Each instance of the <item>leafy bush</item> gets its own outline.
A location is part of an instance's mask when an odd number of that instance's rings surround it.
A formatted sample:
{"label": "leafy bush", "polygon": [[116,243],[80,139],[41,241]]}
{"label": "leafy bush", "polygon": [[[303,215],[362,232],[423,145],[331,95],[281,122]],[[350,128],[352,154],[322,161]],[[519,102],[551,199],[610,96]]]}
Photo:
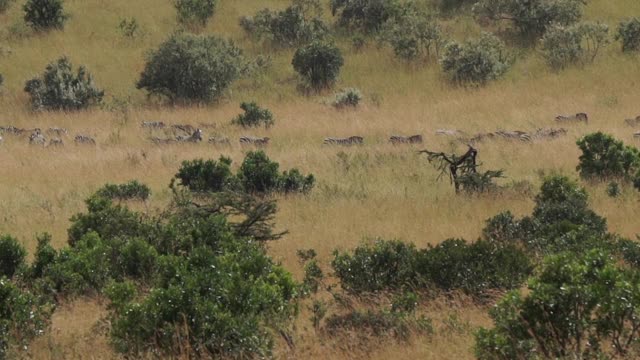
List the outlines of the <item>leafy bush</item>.
{"label": "leafy bush", "polygon": [[334,258],[331,263],[336,276],[340,279],[342,288],[350,292],[356,293],[377,291],[391,289],[398,289],[418,283],[419,279],[416,270],[416,265],[418,252],[413,245],[404,243],[400,241],[387,241],[378,239],[372,244],[357,247],[352,254],[334,251]]}
{"label": "leafy bush", "polygon": [[481,240],[470,244],[460,239],[450,239],[430,249],[422,252],[418,261],[417,270],[423,278],[430,280],[440,288],[444,290],[453,290],[460,289],[470,294],[480,295],[485,291],[491,289],[513,289],[521,285],[531,272],[533,267],[527,255],[513,245],[496,246],[489,242]]}
{"label": "leafy bush", "polygon": [[481,329],[476,336],[476,355],[479,359],[536,358],[541,356],[545,358],[602,358],[625,357],[640,337],[640,323],[637,315],[640,310],[640,290],[637,272],[617,268],[603,253],[596,251],[581,257],[568,253],[552,256],[546,259],[539,275],[529,282],[529,291],[523,296],[516,290],[506,295],[490,313],[495,325],[493,329]]}
{"label": "leafy bush", "polygon": [[0,0],[0,14],[5,12],[15,0]]}
{"label": "leafy bush", "polygon": [[598,54],[601,48],[609,43],[608,34],[608,28],[605,24],[595,23],[582,23],[567,27],[553,26],[547,31],[542,39],[542,49],[548,64],[555,69],[562,69],[570,65],[580,62],[592,62]]}
{"label": "leafy bush", "polygon": [[574,23],[580,20],[585,1],[581,0],[533,0],[529,1],[511,0],[481,0],[474,5],[474,13],[481,18],[496,22],[505,20],[511,22],[521,35],[532,38],[536,38],[544,34],[550,25],[555,24],[566,26]]}
{"label": "leafy bush", "polygon": [[603,178],[621,178],[630,179],[637,173],[640,168],[640,153],[635,147],[623,145],[624,143],[615,139],[611,136],[601,132],[597,132],[585,136],[576,142],[582,153],[577,169],[582,177],[586,179]]}
{"label": "leafy bush", "polygon": [[196,101],[211,101],[216,99],[243,73],[244,63],[242,51],[231,42],[212,36],[201,36],[189,34],[174,34],[157,49],[148,56],[146,65],[137,84],[137,88],[147,90],[150,94],[165,96],[171,100]]}
{"label": "leafy bush", "polygon": [[26,255],[26,251],[22,245],[14,238],[5,234],[4,236],[0,236],[0,277],[12,278],[20,267],[24,266],[24,263]]}
{"label": "leafy bush", "polygon": [[298,192],[303,193],[307,193],[314,187],[315,183],[315,177],[311,174],[305,176],[296,168],[287,171],[285,170],[279,180],[279,190],[285,193],[294,193]]}
{"label": "leafy bush", "polygon": [[80,66],[75,74],[72,70],[72,65],[68,58],[63,57],[54,62],[49,64],[41,77],[27,81],[24,90],[30,95],[32,107],[37,110],[76,110],[88,108],[89,106],[100,103],[104,95],[104,91],[100,90],[94,83],[93,78],[84,66]]}
{"label": "leafy bush", "polygon": [[96,194],[110,199],[129,200],[137,199],[143,201],[145,201],[150,197],[151,191],[147,185],[140,183],[135,180],[122,184],[107,184],[97,191]]}
{"label": "leafy bush", "polygon": [[279,164],[270,160],[263,151],[250,151],[246,156],[238,171],[238,177],[245,191],[252,193],[267,193],[278,189],[280,183]]}
{"label": "leafy bush", "polygon": [[68,15],[64,13],[63,4],[63,0],[27,0],[23,7],[24,13],[25,13],[24,18],[25,23],[35,30],[40,31],[52,29],[62,29],[68,17]]}
{"label": "leafy bush", "polygon": [[207,22],[214,14],[215,8],[217,4],[217,0],[174,0],[174,5],[177,11],[178,21],[184,24],[204,26]]}
{"label": "leafy bush", "polygon": [[613,198],[618,197],[621,193],[620,187],[618,183],[611,181],[607,186],[607,187],[606,191],[608,196]]}
{"label": "leafy bush", "polygon": [[331,0],[331,10],[333,16],[339,16],[338,25],[345,27],[356,28],[368,33],[376,32],[382,27],[385,22],[396,15],[400,11],[401,5],[399,1],[395,0]]}
{"label": "leafy bush", "polygon": [[332,105],[337,108],[353,107],[357,107],[362,99],[362,95],[359,89],[355,88],[349,88],[339,91],[341,92],[336,93],[332,102]]}
{"label": "leafy bush", "polygon": [[460,44],[455,42],[448,44],[445,48],[441,63],[443,71],[456,83],[463,83],[482,84],[500,77],[509,69],[511,62],[507,55],[504,44],[496,37],[485,32],[479,40],[473,40]]}
{"label": "leafy bush", "polygon": [[310,86],[316,89],[329,87],[335,82],[344,63],[342,55],[340,51],[335,45],[316,41],[310,44],[300,48],[295,52],[292,63],[294,69],[305,81]]}
{"label": "leafy bush", "polygon": [[243,102],[240,106],[244,113],[237,116],[232,122],[234,124],[240,125],[244,127],[257,127],[263,125],[267,128],[273,125],[275,121],[273,115],[270,110],[261,108],[254,102],[246,103],[248,102]]}
{"label": "leafy bush", "polygon": [[636,17],[630,19],[626,21],[622,21],[618,26],[617,33],[615,39],[622,41],[622,51],[625,52],[640,51],[640,18]]}
{"label": "leafy bush", "polygon": [[30,273],[32,277],[37,278],[42,277],[49,267],[51,265],[55,263],[58,253],[50,244],[51,240],[51,235],[45,233],[37,237],[37,245],[35,253],[33,262],[31,265]]}
{"label": "leafy bush", "polygon": [[281,46],[296,46],[306,44],[313,41],[324,39],[330,31],[320,18],[307,16],[303,5],[292,5],[281,11],[275,12],[268,9],[264,9],[260,11],[253,17],[245,17],[241,18],[240,24],[247,33],[257,39],[267,39],[274,44]]}
{"label": "leafy bush", "polygon": [[142,36],[142,30],[140,25],[136,19],[132,17],[128,19],[126,18],[122,19],[118,26],[118,31],[119,29],[121,36],[131,39]]}
{"label": "leafy bush", "polygon": [[304,265],[304,277],[303,281],[302,286],[305,292],[316,293],[324,277],[324,275],[316,260],[312,259]]}
{"label": "leafy bush", "polygon": [[413,6],[404,6],[399,14],[385,23],[381,30],[381,40],[389,44],[397,57],[408,61],[421,58],[438,57],[440,50],[445,44],[442,32],[434,17],[420,11]]}
{"label": "leafy bush", "polygon": [[184,161],[178,172],[174,178],[180,180],[180,184],[186,187],[193,192],[218,192],[223,190],[228,187],[233,177],[230,167],[232,160],[221,155],[219,161],[198,159],[190,161]]}

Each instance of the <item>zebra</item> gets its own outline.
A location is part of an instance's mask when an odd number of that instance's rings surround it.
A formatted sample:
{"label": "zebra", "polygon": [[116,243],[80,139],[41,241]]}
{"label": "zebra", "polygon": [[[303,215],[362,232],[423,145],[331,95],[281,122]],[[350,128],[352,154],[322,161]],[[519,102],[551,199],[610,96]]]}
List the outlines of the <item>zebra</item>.
{"label": "zebra", "polygon": [[140,124],[143,128],[156,129],[162,129],[166,126],[164,122],[160,121],[144,121]]}
{"label": "zebra", "polygon": [[588,115],[585,113],[578,113],[574,115],[566,116],[560,115],[556,116],[555,120],[559,122],[567,122],[574,121],[588,123]]}
{"label": "zebra", "polygon": [[176,141],[181,142],[191,142],[196,143],[202,141],[202,130],[198,129],[197,129],[189,136],[178,136],[176,137]]}
{"label": "zebra", "polygon": [[[19,128],[18,128],[14,126],[9,126],[5,127],[0,127],[0,131],[3,133],[6,133],[14,135],[22,135],[28,131],[27,129]],[[34,129],[31,131],[40,130],[38,129]]]}
{"label": "zebra", "polygon": [[52,128],[48,128],[47,133],[51,135],[52,134],[59,136],[67,135],[68,133],[67,129],[66,128],[54,127],[50,127]]}
{"label": "zebra", "polygon": [[331,137],[325,138],[323,143],[325,144],[338,145],[344,145],[348,146],[355,145],[362,145],[363,143],[364,138],[360,136],[351,136],[347,138],[335,138]]}
{"label": "zebra", "polygon": [[229,138],[225,137],[211,137],[208,139],[208,143],[215,145],[230,145],[230,141]]}
{"label": "zebra", "polygon": [[42,134],[39,129],[36,129],[29,137],[29,143],[33,145],[39,145],[44,146],[46,143],[46,139]]}
{"label": "zebra", "polygon": [[545,128],[543,129],[538,129],[535,134],[533,134],[534,139],[535,138],[555,138],[566,135],[567,134],[567,130],[563,128],[557,128],[559,129],[551,128]]}
{"label": "zebra", "polygon": [[423,139],[422,135],[402,136],[396,135],[392,135],[388,141],[394,145],[403,144],[414,144],[423,143]]}
{"label": "zebra", "polygon": [[464,132],[456,129],[437,129],[436,131],[436,135],[456,136],[462,136],[466,135]]}
{"label": "zebra", "polygon": [[240,140],[240,144],[247,145],[265,146],[269,144],[270,138],[268,137],[258,138],[260,137],[245,136],[241,136],[239,142]]}
{"label": "zebra", "polygon": [[171,129],[174,131],[178,130],[183,132],[187,134],[193,134],[195,131],[197,129],[192,126],[187,124],[183,125],[179,124],[174,124],[176,125],[171,125]]}
{"label": "zebra", "polygon": [[531,141],[531,137],[528,133],[521,131],[515,130],[517,131],[506,131],[500,130],[495,132],[495,135],[499,136],[506,139],[512,139],[524,141]]}
{"label": "zebra", "polygon": [[49,146],[63,146],[64,144],[62,139],[56,138],[51,138],[53,139],[50,139],[48,147]]}
{"label": "zebra", "polygon": [[76,135],[74,139],[75,144],[77,145],[81,144],[96,145],[96,141],[92,138],[88,136],[84,135]]}
{"label": "zebra", "polygon": [[640,115],[637,116],[637,117],[629,119],[625,119],[625,123],[629,126],[635,126],[640,125]]}

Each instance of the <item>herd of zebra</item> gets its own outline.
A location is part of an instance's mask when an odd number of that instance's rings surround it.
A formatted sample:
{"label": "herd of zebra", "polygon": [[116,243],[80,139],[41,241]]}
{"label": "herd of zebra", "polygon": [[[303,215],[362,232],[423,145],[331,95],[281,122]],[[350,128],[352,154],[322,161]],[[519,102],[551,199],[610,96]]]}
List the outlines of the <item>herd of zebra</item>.
{"label": "herd of zebra", "polygon": [[[510,131],[500,130],[493,132],[480,133],[470,136],[463,131],[452,129],[436,129],[436,135],[451,136],[457,140],[471,145],[485,140],[496,139],[516,140],[526,142],[538,139],[550,139],[559,137],[567,134],[567,130],[563,128],[541,128],[532,133],[518,130]],[[0,126],[0,145],[4,140],[2,134],[20,137],[29,134],[28,139],[30,144],[44,146],[52,146],[56,147],[64,145],[63,137],[68,136],[68,132],[66,128],[52,127],[43,132],[39,128],[27,129],[18,128],[14,126]],[[168,130],[172,136],[163,138],[157,137],[150,137],[151,141],[156,144],[187,143],[198,143],[203,141],[203,131],[191,125],[167,125],[161,121],[142,121],[142,127],[151,130]],[[364,144],[364,136],[351,136],[346,138],[328,137],[324,139],[323,144],[330,145],[340,145],[347,146]],[[412,135],[408,136],[392,135],[388,142],[394,145],[405,144],[423,144],[423,135]],[[269,145],[270,137],[241,136],[238,141],[242,145],[250,145],[262,147]],[[570,116],[560,115],[555,118],[557,123],[574,122],[588,123],[588,115],[584,113],[578,113]],[[77,134],[74,138],[74,143],[78,145],[96,145],[96,140],[87,135]],[[208,139],[209,143],[215,145],[231,145],[231,140],[226,137],[215,136]],[[625,119],[626,124],[634,127],[640,125],[640,115],[634,118]],[[633,137],[640,138],[640,132],[636,132]]]}

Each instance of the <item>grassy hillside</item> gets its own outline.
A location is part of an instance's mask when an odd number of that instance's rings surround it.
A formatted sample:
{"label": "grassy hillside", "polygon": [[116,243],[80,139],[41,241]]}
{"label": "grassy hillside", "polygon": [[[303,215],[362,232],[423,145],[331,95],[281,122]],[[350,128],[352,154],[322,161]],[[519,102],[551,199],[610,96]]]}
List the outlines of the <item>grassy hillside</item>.
{"label": "grassy hillside", "polygon": [[[63,31],[29,35],[21,23],[21,0],[0,16],[0,72],[6,79],[0,95],[0,125],[46,128],[52,126],[68,127],[70,134],[85,133],[97,138],[97,147],[75,147],[67,137],[67,146],[57,149],[30,147],[27,140],[7,136],[0,148],[0,233],[14,233],[32,252],[35,233],[52,232],[55,246],[65,245],[69,216],[83,209],[83,200],[106,182],[118,182],[137,179],[150,185],[154,193],[149,205],[150,210],[167,202],[170,196],[167,186],[183,160],[200,157],[215,158],[222,154],[232,157],[237,168],[246,150],[236,142],[240,135],[270,136],[272,143],[265,151],[284,168],[297,167],[316,176],[318,184],[309,196],[279,198],[278,226],[291,232],[283,239],[270,245],[270,253],[298,277],[302,276],[295,250],[314,247],[327,271],[332,250],[353,247],[368,237],[398,238],[424,247],[451,237],[478,238],[485,219],[507,208],[516,214],[529,213],[533,205],[531,193],[513,190],[502,196],[457,197],[447,179],[437,180],[438,172],[410,147],[393,147],[386,142],[391,134],[424,134],[426,149],[463,152],[464,145],[434,134],[438,128],[460,129],[469,133],[502,129],[531,131],[544,127],[553,127],[556,114],[587,112],[590,118],[589,125],[570,125],[567,137],[556,140],[523,143],[495,140],[478,144],[480,159],[486,169],[504,169],[507,176],[501,183],[528,181],[535,190],[544,174],[561,173],[575,178],[579,152],[574,142],[585,133],[602,130],[633,144],[633,131],[622,120],[640,115],[640,58],[621,54],[618,43],[610,45],[592,64],[551,73],[537,49],[514,49],[518,60],[505,77],[484,87],[468,89],[450,85],[444,78],[437,63],[407,64],[394,58],[391,51],[371,40],[361,52],[353,50],[347,37],[338,39],[346,60],[337,87],[359,87],[365,96],[361,109],[338,111],[324,103],[330,92],[307,97],[296,91],[297,79],[290,64],[293,51],[253,44],[240,29],[237,19],[264,7],[279,8],[288,5],[286,0],[221,0],[215,16],[203,31],[234,39],[250,56],[269,54],[274,64],[263,74],[237,82],[219,103],[206,106],[175,107],[151,101],[134,86],[144,65],[145,55],[178,27],[170,0],[68,0],[64,3],[71,17]],[[391,342],[367,351],[318,342],[305,309],[298,319],[295,354],[279,343],[276,355],[294,358],[402,358],[455,359],[472,358],[473,327],[489,324],[485,308],[468,305],[464,300],[423,304],[437,327],[444,329],[435,336],[404,343]],[[29,110],[23,82],[42,72],[46,64],[62,55],[68,55],[74,64],[85,64],[107,95],[105,108],[73,113],[34,113]],[[93,328],[105,309],[99,299],[84,299],[57,310],[51,332],[38,340],[25,356],[36,358],[115,358],[102,335]],[[607,218],[610,230],[632,238],[638,230],[638,192],[624,187],[622,198],[608,198],[604,185],[586,183],[594,210]],[[149,132],[140,128],[140,121],[159,120],[169,123],[207,124],[205,136],[223,135],[233,139],[231,148],[216,148],[208,144],[157,146],[148,141]],[[640,3],[636,0],[589,0],[584,18],[603,21],[613,26],[630,14],[640,14]],[[270,130],[243,130],[229,124],[238,111],[240,101],[255,100],[273,111],[277,123]],[[446,29],[457,39],[477,36],[482,29],[467,12],[442,20]],[[360,148],[337,148],[322,146],[323,137],[363,135],[366,145]],[[122,38],[116,27],[124,17],[135,17],[144,29],[144,38],[129,40]],[[458,328],[449,324],[452,313],[464,325]]]}

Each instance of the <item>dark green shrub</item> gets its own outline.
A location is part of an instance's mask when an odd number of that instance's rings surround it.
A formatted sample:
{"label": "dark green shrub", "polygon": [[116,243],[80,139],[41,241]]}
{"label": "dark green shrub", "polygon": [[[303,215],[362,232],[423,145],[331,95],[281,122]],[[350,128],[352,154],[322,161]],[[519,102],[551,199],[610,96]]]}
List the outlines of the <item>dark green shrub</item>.
{"label": "dark green shrub", "polygon": [[499,244],[506,244],[513,243],[515,239],[519,239],[521,231],[518,220],[513,215],[510,211],[505,211],[485,221],[485,227],[482,232],[483,234],[482,239]]}
{"label": "dark green shrub", "polygon": [[64,13],[63,4],[63,0],[27,0],[23,7],[25,23],[37,31],[40,31],[52,29],[62,29],[68,17],[68,15]]}
{"label": "dark green shrub", "polygon": [[640,242],[627,239],[619,239],[616,244],[616,250],[620,257],[628,264],[637,269],[640,268]]}
{"label": "dark green shrub", "polygon": [[336,93],[332,102],[332,105],[337,108],[342,109],[340,108],[353,107],[353,108],[357,107],[362,99],[362,95],[359,89],[355,88],[348,88],[340,91],[341,92]]}
{"label": "dark green shrub", "polygon": [[338,25],[345,27],[356,28],[368,33],[376,32],[390,19],[395,16],[400,10],[402,6],[399,1],[393,0],[331,0],[331,9],[333,16],[339,16]]}
{"label": "dark green shrub", "polygon": [[224,40],[213,36],[202,36],[178,33],[173,35],[148,56],[146,65],[137,84],[137,88],[147,90],[150,94],[165,96],[171,100],[194,101],[211,101],[217,99],[235,80],[239,78],[245,66],[242,52],[233,42]]}
{"label": "dark green shrub", "polygon": [[373,244],[358,246],[352,254],[334,251],[334,258],[332,264],[336,277],[340,280],[342,288],[352,293],[369,292],[391,289],[398,289],[417,284],[420,280],[416,271],[416,265],[418,252],[413,245],[397,241],[376,240]]}
{"label": "dark green shrub", "polygon": [[497,79],[505,73],[511,65],[511,61],[507,55],[505,45],[496,37],[485,32],[479,39],[467,41],[462,44],[452,42],[445,47],[441,63],[443,71],[448,75],[451,80],[457,83],[484,84],[489,81]]}
{"label": "dark green shrub", "polygon": [[408,61],[433,57],[437,58],[441,49],[445,43],[442,32],[434,17],[428,14],[418,10],[413,6],[404,6],[400,14],[386,22],[382,28],[380,37],[382,41],[388,43],[393,49],[396,56],[400,58]]}
{"label": "dark green shrub", "polygon": [[415,313],[418,303],[418,295],[411,291],[407,291],[394,297],[391,308],[392,312],[399,313]]}
{"label": "dark green shrub", "polygon": [[640,337],[640,322],[637,315],[640,308],[640,289],[637,272],[619,269],[602,252],[594,251],[583,257],[565,253],[547,258],[539,275],[529,282],[529,291],[523,296],[517,289],[506,295],[490,313],[495,325],[493,329],[481,329],[476,336],[476,355],[479,359],[544,358],[606,358],[625,357]]}
{"label": "dark green shrub", "polygon": [[106,184],[95,193],[99,196],[105,197],[109,199],[120,200],[133,200],[135,199],[145,201],[149,198],[151,191],[147,185],[140,183],[135,180],[133,180],[123,184]]}
{"label": "dark green shrub", "polygon": [[174,178],[179,180],[181,185],[186,187],[193,192],[219,192],[227,188],[232,181],[233,175],[230,168],[232,160],[221,155],[218,161],[198,159],[190,161],[184,161],[178,172]]}
{"label": "dark green shrub", "polygon": [[261,108],[254,102],[246,103],[248,102],[243,102],[240,106],[244,113],[237,116],[231,123],[246,127],[257,127],[263,125],[268,128],[274,124],[275,122],[273,115],[270,110]]}
{"label": "dark green shrub", "polygon": [[8,235],[0,236],[0,277],[5,277],[12,278],[18,269],[24,265],[26,255],[26,251],[22,245],[14,238]]}
{"label": "dark green shrub", "polygon": [[307,193],[311,191],[315,184],[315,177],[311,174],[305,176],[296,168],[286,171],[284,171],[279,181],[279,191],[286,193]]}
{"label": "dark green shrub", "polygon": [[86,70],[84,66],[80,66],[75,74],[73,71],[72,65],[68,58],[63,57],[54,62],[49,64],[41,77],[35,78],[27,81],[24,90],[29,93],[32,107],[37,110],[76,110],[88,108],[89,106],[101,103],[105,92],[96,87],[91,74]]}
{"label": "dark green shrub", "polygon": [[320,18],[307,16],[302,6],[293,5],[288,7],[284,10],[275,12],[268,9],[264,9],[260,11],[253,17],[245,17],[241,18],[240,23],[244,30],[250,35],[257,39],[267,39],[272,43],[279,46],[299,46],[317,40],[322,40],[328,35],[329,31],[327,27]]}
{"label": "dark green shrub", "polygon": [[46,233],[37,237],[37,245],[33,261],[30,272],[32,277],[37,278],[42,277],[50,266],[56,262],[58,252],[51,246],[51,235]]}
{"label": "dark green shrub", "polygon": [[157,263],[158,254],[155,248],[144,240],[137,238],[127,240],[126,245],[122,246],[120,255],[121,259],[122,268],[127,276],[138,279],[148,279],[152,277]]}
{"label": "dark green shrub", "polygon": [[440,288],[446,290],[453,290],[460,289],[470,294],[480,295],[487,290],[500,289],[512,289],[521,285],[531,272],[533,267],[527,255],[516,247],[508,244],[497,246],[487,241],[480,240],[474,243],[469,244],[460,239],[450,239],[426,251],[422,251],[418,261],[417,270],[423,278],[429,279]]}
{"label": "dark green shrub", "polygon": [[174,0],[174,5],[177,11],[178,21],[183,24],[204,26],[207,22],[214,14],[215,8],[217,4],[217,0]]}
{"label": "dark green shrub", "polygon": [[302,285],[305,292],[309,293],[317,293],[318,289],[322,282],[324,275],[321,269],[317,264],[317,260],[313,259],[306,263],[304,267],[304,272],[305,274]]}
{"label": "dark green shrub", "polygon": [[558,70],[577,63],[589,63],[593,61],[600,51],[600,49],[609,43],[608,32],[608,28],[605,24],[597,23],[581,23],[569,27],[553,26],[548,29],[541,40],[543,53],[548,63],[553,69]]}
{"label": "dark green shrub", "polygon": [[611,136],[600,132],[587,135],[576,142],[582,153],[577,169],[582,177],[586,179],[594,179],[619,178],[630,179],[634,177],[640,168],[640,153],[635,147],[627,146],[622,142],[615,139]]}
{"label": "dark green shrub", "polygon": [[316,89],[326,88],[331,86],[336,80],[344,63],[342,55],[339,49],[333,44],[314,41],[310,44],[300,48],[295,52],[292,63],[294,69],[304,80],[306,84]]}
{"label": "dark green shrub", "polygon": [[615,39],[622,41],[622,51],[625,52],[640,51],[640,18],[637,17],[621,22],[618,27],[617,32]]}
{"label": "dark green shrub", "polygon": [[277,190],[280,182],[279,164],[270,160],[264,152],[260,151],[250,151],[246,156],[238,172],[238,177],[245,191],[252,193],[267,193]]}
{"label": "dark green shrub", "polygon": [[134,300],[136,293],[136,288],[135,284],[129,281],[122,282],[112,282],[107,285],[105,289],[105,294],[111,303],[108,306],[108,310],[112,311],[118,314],[122,313],[126,306],[128,304]]}
{"label": "dark green shrub", "polygon": [[565,26],[579,21],[582,15],[582,10],[585,2],[581,0],[533,0],[529,1],[511,0],[481,0],[474,5],[474,11],[477,16],[481,18],[496,22],[503,21],[510,21],[521,35],[531,38],[536,38],[544,34],[548,27],[553,24],[563,25]]}
{"label": "dark green shrub", "polygon": [[608,196],[613,198],[618,197],[621,193],[620,187],[618,183],[616,182],[610,182],[607,186],[607,187],[606,191]]}

